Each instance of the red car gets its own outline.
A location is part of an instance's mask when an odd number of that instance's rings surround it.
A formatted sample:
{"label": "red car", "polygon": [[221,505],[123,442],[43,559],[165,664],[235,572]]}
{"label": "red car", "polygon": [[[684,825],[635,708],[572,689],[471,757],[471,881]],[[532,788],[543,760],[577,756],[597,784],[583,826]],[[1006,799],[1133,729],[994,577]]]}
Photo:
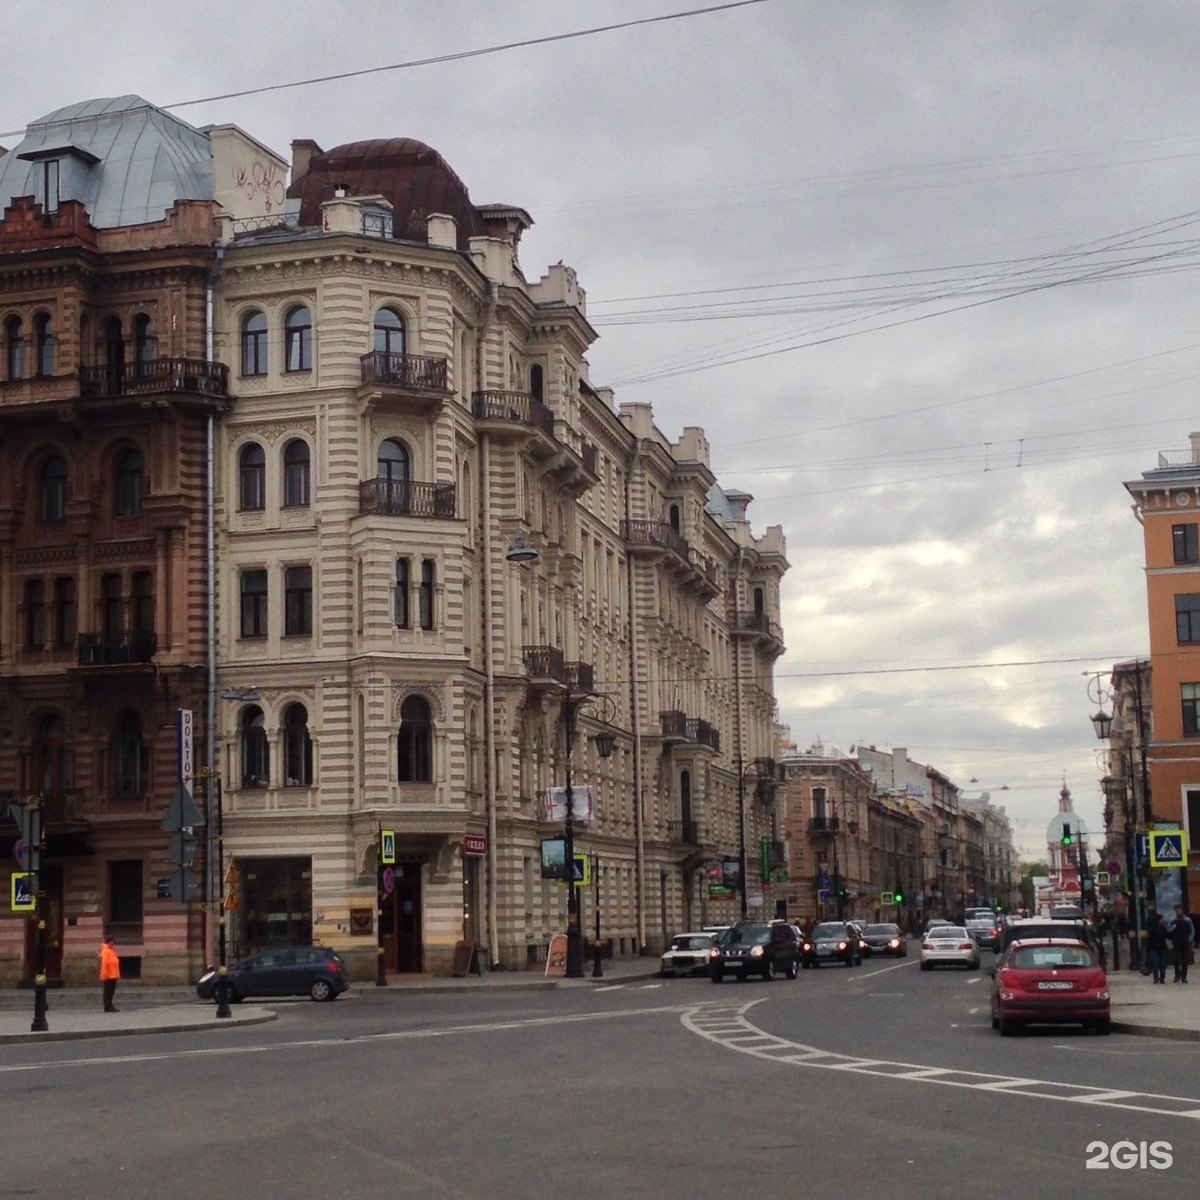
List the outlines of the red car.
{"label": "red car", "polygon": [[995,970],[991,1001],[992,1027],[1008,1037],[1025,1024],[1054,1023],[1077,1023],[1104,1035],[1111,1031],[1110,999],[1106,972],[1091,949],[1082,943],[1065,939],[1012,942]]}

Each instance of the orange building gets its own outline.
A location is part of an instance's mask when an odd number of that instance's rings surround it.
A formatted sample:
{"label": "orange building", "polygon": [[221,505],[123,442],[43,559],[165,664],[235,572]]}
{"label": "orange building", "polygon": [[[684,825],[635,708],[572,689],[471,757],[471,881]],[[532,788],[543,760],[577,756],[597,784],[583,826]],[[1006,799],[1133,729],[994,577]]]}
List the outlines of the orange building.
{"label": "orange building", "polygon": [[[1159,466],[1125,485],[1135,501],[1135,511],[1144,533],[1150,651],[1150,707],[1153,717],[1148,749],[1149,819],[1160,825],[1180,824],[1187,832],[1188,865],[1179,875],[1183,903],[1188,906],[1189,894],[1200,897],[1200,753],[1200,434],[1192,433],[1190,450],[1182,454],[1159,454]],[[1174,888],[1159,886],[1159,908],[1173,898]]]}

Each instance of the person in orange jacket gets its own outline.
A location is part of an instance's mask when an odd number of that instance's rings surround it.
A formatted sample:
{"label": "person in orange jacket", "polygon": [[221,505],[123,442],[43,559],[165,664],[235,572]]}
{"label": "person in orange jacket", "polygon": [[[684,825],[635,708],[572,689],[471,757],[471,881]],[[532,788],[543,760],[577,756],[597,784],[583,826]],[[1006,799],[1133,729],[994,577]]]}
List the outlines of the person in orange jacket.
{"label": "person in orange jacket", "polygon": [[113,935],[106,935],[101,945],[99,953],[99,977],[102,983],[104,1012],[118,1012],[114,1005],[115,992],[120,973],[120,961],[114,946]]}

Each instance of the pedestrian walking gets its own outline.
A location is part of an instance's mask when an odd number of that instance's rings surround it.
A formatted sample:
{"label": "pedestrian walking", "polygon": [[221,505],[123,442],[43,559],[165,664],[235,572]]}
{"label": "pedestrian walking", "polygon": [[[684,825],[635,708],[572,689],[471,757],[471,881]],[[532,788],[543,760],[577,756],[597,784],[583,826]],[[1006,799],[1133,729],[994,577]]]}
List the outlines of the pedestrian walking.
{"label": "pedestrian walking", "polygon": [[103,1008],[105,1012],[118,1012],[113,1003],[120,974],[120,961],[114,946],[113,935],[106,935],[100,947],[99,956],[99,977],[102,984]]}
{"label": "pedestrian walking", "polygon": [[1176,904],[1174,910],[1174,917],[1167,929],[1172,948],[1172,956],[1174,968],[1174,982],[1188,982],[1188,969],[1193,953],[1194,926],[1191,920],[1185,912],[1181,904]]}
{"label": "pedestrian walking", "polygon": [[1147,933],[1147,956],[1155,984],[1164,983],[1170,941],[1161,913],[1155,912],[1150,915]]}

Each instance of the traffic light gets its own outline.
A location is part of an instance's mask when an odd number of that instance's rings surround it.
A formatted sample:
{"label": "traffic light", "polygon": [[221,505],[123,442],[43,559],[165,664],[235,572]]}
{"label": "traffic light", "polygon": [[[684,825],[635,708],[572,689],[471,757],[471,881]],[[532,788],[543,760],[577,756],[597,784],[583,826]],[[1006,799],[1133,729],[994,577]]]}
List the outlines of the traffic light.
{"label": "traffic light", "polygon": [[1004,906],[998,903],[994,905],[994,911],[998,914],[1002,914],[1004,910]]}
{"label": "traffic light", "polygon": [[1069,822],[1064,821],[1062,824],[1062,830],[1061,845],[1066,848],[1070,847],[1073,843],[1073,837]]}
{"label": "traffic light", "polygon": [[898,883],[894,891],[894,903],[901,906],[904,902],[904,896],[902,888]]}

